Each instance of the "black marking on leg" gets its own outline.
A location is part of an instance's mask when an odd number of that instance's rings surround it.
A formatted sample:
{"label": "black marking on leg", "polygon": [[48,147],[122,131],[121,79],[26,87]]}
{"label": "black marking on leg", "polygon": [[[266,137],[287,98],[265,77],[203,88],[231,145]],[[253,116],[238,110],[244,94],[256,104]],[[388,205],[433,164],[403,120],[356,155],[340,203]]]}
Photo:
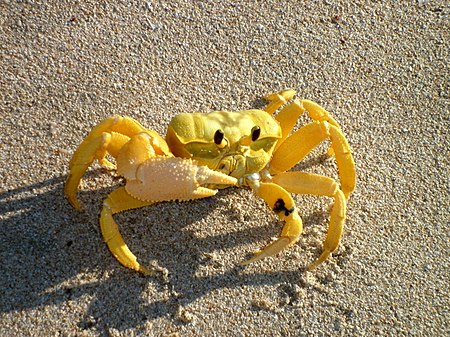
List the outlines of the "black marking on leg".
{"label": "black marking on leg", "polygon": [[279,198],[275,203],[273,210],[277,213],[284,212],[284,215],[287,216],[294,212],[295,208],[293,207],[289,209],[286,208],[286,205],[283,199]]}

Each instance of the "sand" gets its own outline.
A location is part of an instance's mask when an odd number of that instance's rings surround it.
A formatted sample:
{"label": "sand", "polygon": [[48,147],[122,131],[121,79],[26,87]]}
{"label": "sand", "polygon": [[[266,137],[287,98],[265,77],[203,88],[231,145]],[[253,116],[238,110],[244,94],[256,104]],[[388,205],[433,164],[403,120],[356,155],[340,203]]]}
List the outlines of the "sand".
{"label": "sand", "polygon": [[[449,7],[445,1],[400,1],[389,4],[365,1],[325,1],[289,2],[271,0],[259,5],[248,2],[128,2],[4,1],[0,5],[0,254],[0,336],[445,336],[450,331],[449,290]],[[279,234],[281,224],[270,210],[248,190],[235,188],[221,191],[214,198],[184,203],[169,202],[117,215],[125,240],[144,264],[159,267],[161,272],[147,278],[118,264],[102,241],[97,221],[104,197],[123,182],[94,164],[82,183],[80,196],[85,212],[74,211],[62,194],[71,154],[93,126],[109,115],[120,114],[135,118],[163,136],[172,117],[183,112],[261,108],[263,95],[286,88],[296,89],[299,97],[314,100],[327,108],[341,125],[354,152],[358,176],[357,187],[348,204],[348,217],[341,245],[330,259],[311,273],[305,269],[320,253],[328,222],[330,198],[295,195],[306,227],[299,243],[279,255],[243,268],[238,263]],[[337,177],[334,160],[324,158],[324,145],[294,169]]]}

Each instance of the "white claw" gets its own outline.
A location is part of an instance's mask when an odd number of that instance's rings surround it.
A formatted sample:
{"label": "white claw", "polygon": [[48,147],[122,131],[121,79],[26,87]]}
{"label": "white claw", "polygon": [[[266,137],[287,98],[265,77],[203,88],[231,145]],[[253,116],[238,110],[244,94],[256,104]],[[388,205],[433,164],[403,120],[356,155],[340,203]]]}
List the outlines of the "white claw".
{"label": "white claw", "polygon": [[194,161],[175,157],[158,157],[147,160],[139,166],[136,172],[136,179],[128,179],[125,187],[128,193],[139,200],[152,201],[187,200],[205,197],[214,195],[217,191],[201,185],[236,185],[237,179],[212,170],[204,166],[198,166]]}
{"label": "white claw", "polygon": [[209,169],[207,166],[195,166],[197,170],[196,175],[197,183],[200,185],[214,184],[215,185],[236,185],[238,181],[236,178],[227,175],[220,172]]}

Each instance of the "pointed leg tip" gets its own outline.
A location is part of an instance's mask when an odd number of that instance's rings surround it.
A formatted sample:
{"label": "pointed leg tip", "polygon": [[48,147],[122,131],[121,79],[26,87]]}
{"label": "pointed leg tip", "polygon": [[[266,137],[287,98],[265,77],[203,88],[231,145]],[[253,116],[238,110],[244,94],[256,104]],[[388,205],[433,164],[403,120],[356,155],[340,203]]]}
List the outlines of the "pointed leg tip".
{"label": "pointed leg tip", "polygon": [[251,264],[260,260],[268,256],[269,255],[265,254],[263,250],[258,249],[258,250],[253,252],[253,256],[250,258],[241,262],[240,261],[240,265],[245,266]]}
{"label": "pointed leg tip", "polygon": [[137,271],[141,273],[145,276],[151,276],[152,274],[150,270],[143,266],[139,264],[137,270]]}
{"label": "pointed leg tip", "polygon": [[75,195],[67,195],[66,193],[66,196],[69,202],[73,208],[74,208],[78,211],[82,211],[82,207],[80,203]]}
{"label": "pointed leg tip", "polygon": [[280,91],[279,94],[287,100],[289,100],[293,98],[295,96],[296,92],[295,90],[291,89],[285,89],[287,90]]}
{"label": "pointed leg tip", "polygon": [[307,271],[310,271],[308,272],[314,271],[317,267],[319,265],[315,262],[313,263],[312,263],[307,267]]}
{"label": "pointed leg tip", "polygon": [[268,256],[264,255],[260,254],[262,253],[255,253],[255,255],[249,259],[240,262],[241,267],[242,266],[246,266],[253,263],[258,261]]}
{"label": "pointed leg tip", "polygon": [[288,100],[292,99],[295,95],[296,91],[292,89],[285,89],[287,90],[278,91],[280,92],[271,93],[263,97],[265,100],[270,102],[271,101],[275,100],[280,99],[280,96],[286,100]]}
{"label": "pointed leg tip", "polygon": [[243,260],[245,261],[241,261],[239,264],[242,266],[246,266],[250,264],[251,262],[248,260]]}
{"label": "pointed leg tip", "polygon": [[277,240],[268,245],[262,250],[260,250],[254,253],[254,256],[249,259],[242,262],[241,261],[241,265],[247,265],[258,261],[263,259],[267,257],[273,256],[277,254],[287,247],[291,244],[293,240],[287,237],[279,237]]}
{"label": "pointed leg tip", "polygon": [[324,250],[317,260],[308,266],[308,271],[312,271],[315,269],[326,260],[328,259],[332,252],[328,250]]}

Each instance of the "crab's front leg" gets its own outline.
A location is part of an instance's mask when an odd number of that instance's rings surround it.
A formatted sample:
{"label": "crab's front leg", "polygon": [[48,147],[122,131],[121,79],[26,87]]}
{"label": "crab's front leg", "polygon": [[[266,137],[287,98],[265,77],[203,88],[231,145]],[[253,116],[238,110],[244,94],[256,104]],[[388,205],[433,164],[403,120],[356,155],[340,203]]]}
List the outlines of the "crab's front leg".
{"label": "crab's front leg", "polygon": [[117,224],[112,215],[123,211],[143,207],[154,203],[138,200],[127,193],[124,187],[120,187],[108,195],[103,204],[103,208],[101,212],[100,221],[100,226],[103,237],[110,251],[119,262],[126,267],[143,273],[149,275],[150,271],[139,263],[135,255],[130,250],[126,244],[120,232]]}
{"label": "crab's front leg", "polygon": [[250,182],[249,185],[259,197],[263,198],[267,204],[271,207],[280,219],[285,221],[285,224],[277,240],[268,245],[261,251],[257,252],[255,256],[241,264],[246,265],[276,254],[298,241],[303,229],[302,221],[295,206],[295,203],[290,194],[282,187],[274,183]]}
{"label": "crab's front leg", "polygon": [[295,132],[289,137],[283,143],[274,153],[270,165],[271,174],[275,175],[286,171],[290,169],[295,165],[306,157],[316,146],[327,138],[331,140],[331,147],[335,153],[339,174],[341,184],[341,188],[347,200],[354,190],[356,182],[356,175],[355,166],[350,147],[345,137],[337,127],[325,121],[321,122],[314,122],[306,125]]}
{"label": "crab's front leg", "polygon": [[[108,154],[115,158],[121,153],[125,153],[121,150],[129,142],[131,138],[140,133],[145,134],[151,141],[149,145],[147,139],[144,144],[148,144],[148,148],[141,152],[147,158],[151,156],[162,155],[170,156],[170,152],[166,143],[163,138],[153,131],[145,129],[140,123],[129,117],[113,116],[104,120],[92,129],[88,135],[78,147],[73,155],[69,165],[69,174],[64,189],[65,194],[72,206],[78,209],[82,209],[77,199],[77,194],[78,186],[82,177],[94,160],[98,160],[103,167],[113,170],[116,166],[105,158]],[[150,149],[152,153],[149,154]]]}
{"label": "crab's front leg", "polygon": [[[174,157],[163,157],[151,158],[135,166],[136,157],[121,158],[119,154],[118,161],[119,166],[124,161],[128,162],[128,166],[124,167],[120,166],[123,174],[128,177],[126,186],[113,191],[104,202],[100,220],[102,234],[111,252],[122,265],[148,275],[149,270],[141,265],[134,254],[128,248],[121,235],[117,224],[113,218],[114,214],[130,209],[143,207],[161,201],[197,199],[212,196],[218,191],[204,186],[209,184],[232,185],[237,183],[236,179],[203,166],[199,166],[191,160]],[[138,140],[136,146],[145,144],[146,135],[142,135],[143,139]],[[138,156],[142,153],[139,151],[133,151]],[[130,153],[125,147],[125,152]],[[135,150],[139,147],[131,147]]]}

